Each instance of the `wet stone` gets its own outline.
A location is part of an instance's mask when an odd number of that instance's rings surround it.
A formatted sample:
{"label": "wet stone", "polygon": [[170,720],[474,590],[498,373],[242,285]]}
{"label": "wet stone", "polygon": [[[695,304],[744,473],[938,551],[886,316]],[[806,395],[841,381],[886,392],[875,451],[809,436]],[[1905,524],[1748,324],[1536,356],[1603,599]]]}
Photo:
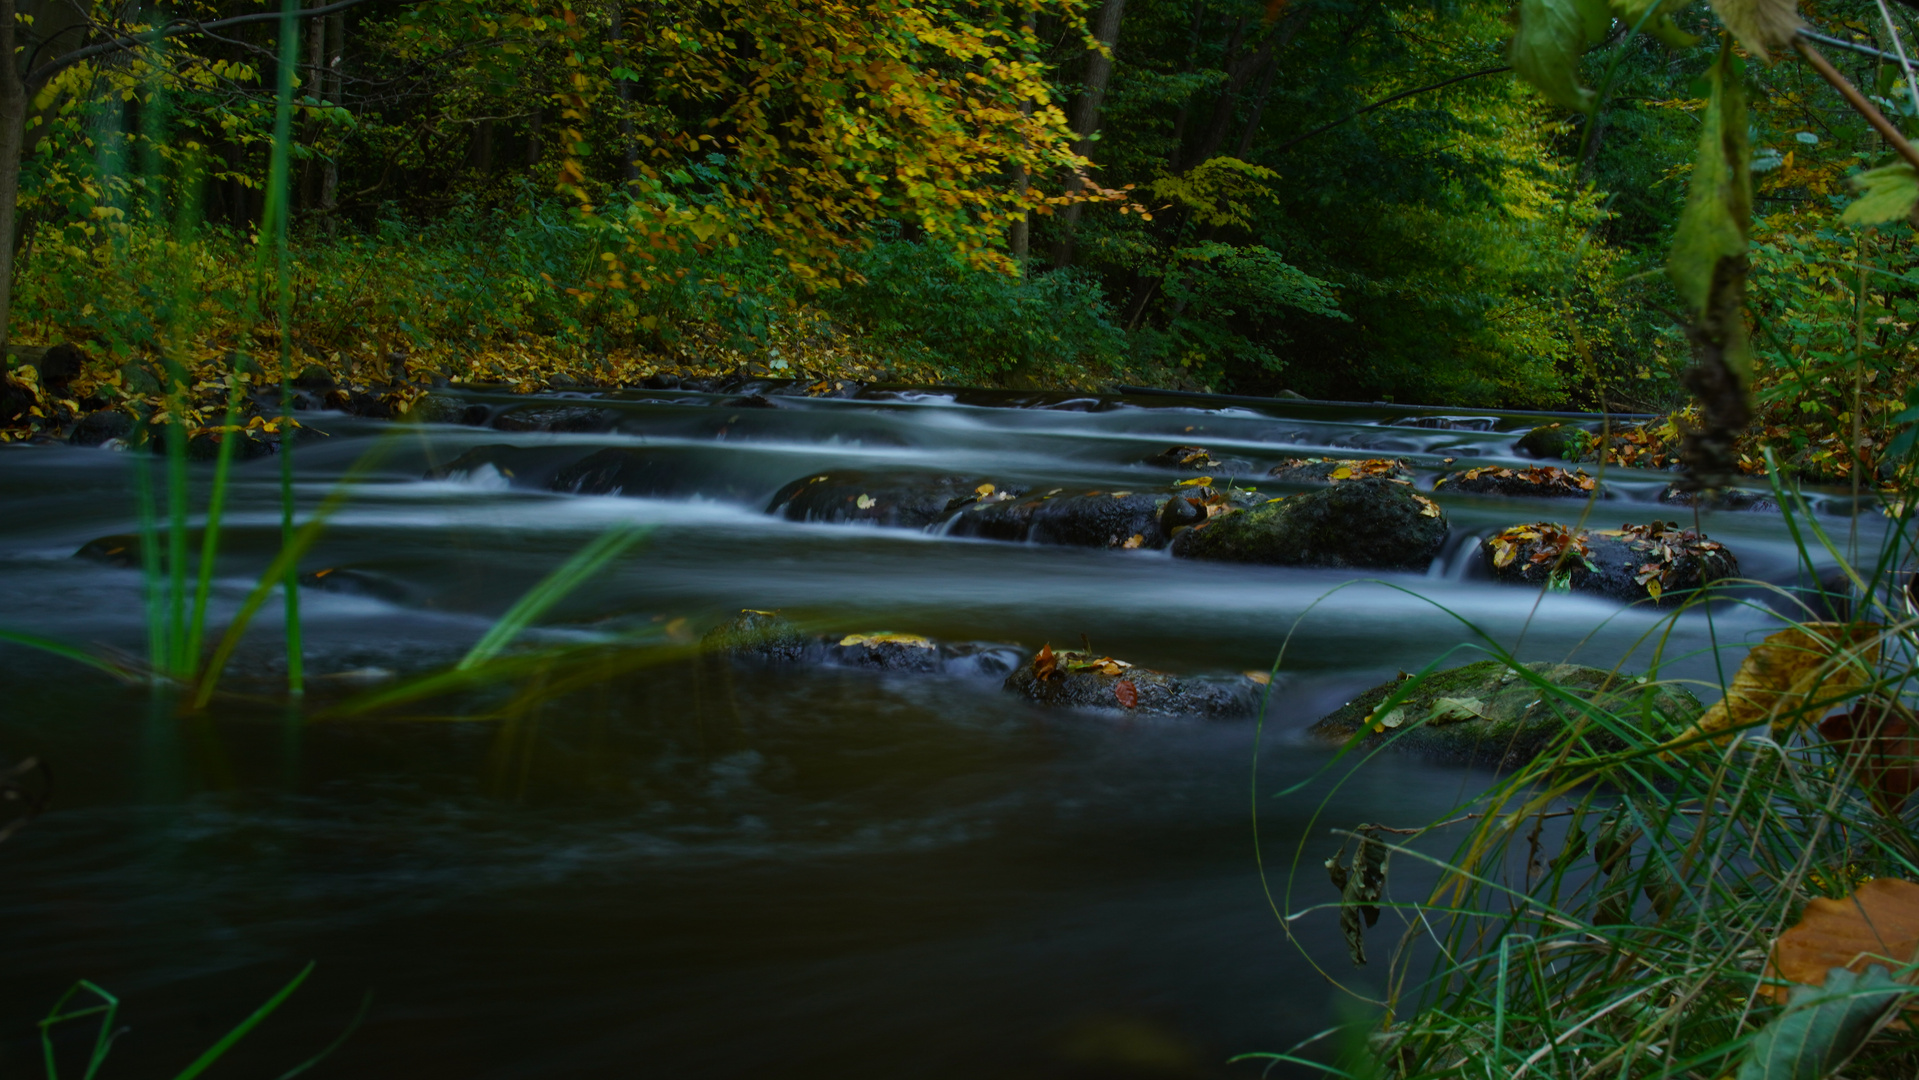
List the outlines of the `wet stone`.
{"label": "wet stone", "polygon": [[521,432],[600,433],[610,431],[618,424],[622,414],[616,410],[599,407],[572,405],[539,405],[508,410],[493,419],[492,425],[496,430]]}
{"label": "wet stone", "polygon": [[1174,556],[1186,558],[1281,565],[1421,570],[1437,555],[1449,530],[1442,509],[1404,483],[1376,477],[1340,482],[1320,491],[1268,501],[1239,512],[1214,516],[1204,523],[1180,531],[1171,545]]}
{"label": "wet stone", "polygon": [[1312,457],[1286,459],[1268,471],[1267,476],[1280,482],[1309,485],[1325,485],[1369,478],[1385,478],[1409,481],[1414,477],[1405,461],[1393,458],[1351,459]]}
{"label": "wet stone", "polygon": [[299,576],[300,585],[309,589],[341,595],[365,597],[395,604],[407,603],[414,595],[414,590],[399,580],[379,572],[350,567],[333,567],[312,572]]}
{"label": "wet stone", "polygon": [[1674,482],[1661,491],[1657,500],[1664,504],[1709,510],[1748,512],[1776,512],[1779,508],[1775,500],[1768,495],[1736,488],[1730,488],[1704,493],[1686,490]]}
{"label": "wet stone", "polygon": [[431,393],[415,401],[404,417],[408,420],[421,423],[460,424],[470,426],[485,426],[493,411],[489,405],[471,402],[454,395]]}
{"label": "wet stone", "polygon": [[[1577,707],[1540,683],[1632,721],[1657,734],[1678,733],[1702,711],[1699,702],[1684,689],[1664,684],[1646,684],[1629,675],[1579,665],[1542,662],[1524,664],[1524,676],[1496,659],[1440,671],[1416,681],[1404,676],[1368,690],[1312,725],[1310,734],[1341,744],[1361,734],[1363,747],[1387,746],[1455,763],[1511,768],[1526,763],[1566,732]],[[1593,724],[1585,736],[1590,751],[1603,752],[1620,748],[1620,740]]]}
{"label": "wet stone", "polygon": [[135,425],[133,418],[126,413],[116,409],[101,409],[86,414],[79,419],[69,437],[69,443],[78,446],[94,447],[117,441],[125,442],[133,435]]}
{"label": "wet stone", "polygon": [[1484,540],[1481,546],[1496,580],[1598,595],[1629,603],[1651,600],[1656,606],[1672,606],[1710,582],[1738,576],[1738,560],[1720,544],[1694,531],[1680,529],[1676,523],[1655,521],[1646,525],[1627,524],[1620,530],[1575,530],[1559,523],[1543,522],[1514,526]]}
{"label": "wet stone", "polygon": [[430,468],[423,476],[429,480],[477,480],[497,479],[519,486],[547,486],[554,475],[567,466],[579,460],[579,446],[561,446],[520,447],[509,444],[488,444],[470,448],[446,463]]}
{"label": "wet stone", "polygon": [[1195,678],[1181,678],[1084,651],[1054,653],[1044,648],[1033,662],[1022,664],[1005,679],[1004,688],[1028,700],[1045,706],[1114,710],[1149,714],[1231,717],[1251,714],[1256,704],[1250,681],[1221,682]]}
{"label": "wet stone", "polygon": [[999,496],[1003,490],[1012,498],[1024,493],[1024,487],[1002,488],[982,478],[927,472],[876,473],[859,471],[829,471],[794,480],[775,493],[766,510],[790,520],[844,523],[866,523],[919,529],[943,521],[952,514],[984,498]]}
{"label": "wet stone", "polygon": [[1580,460],[1594,441],[1593,435],[1584,429],[1569,424],[1555,423],[1533,428],[1522,435],[1514,444],[1515,451],[1538,459],[1555,460]]}
{"label": "wet stone", "polygon": [[1519,469],[1491,466],[1466,469],[1441,477],[1434,485],[1434,492],[1498,495],[1525,498],[1588,498],[1602,492],[1594,479],[1582,470],[1569,471],[1555,466],[1543,465]]}
{"label": "wet stone", "polygon": [[1165,536],[1159,528],[1159,516],[1167,495],[1124,491],[1092,491],[1073,493],[1057,488],[1021,497],[1002,499],[997,491],[974,500],[957,512],[948,534],[1006,541],[1069,546],[1117,548],[1157,548],[1165,545]]}
{"label": "wet stone", "polygon": [[774,612],[755,609],[742,609],[733,618],[709,631],[701,638],[701,647],[706,653],[768,663],[796,663],[804,660],[814,645],[814,639],[800,632],[793,623]]}

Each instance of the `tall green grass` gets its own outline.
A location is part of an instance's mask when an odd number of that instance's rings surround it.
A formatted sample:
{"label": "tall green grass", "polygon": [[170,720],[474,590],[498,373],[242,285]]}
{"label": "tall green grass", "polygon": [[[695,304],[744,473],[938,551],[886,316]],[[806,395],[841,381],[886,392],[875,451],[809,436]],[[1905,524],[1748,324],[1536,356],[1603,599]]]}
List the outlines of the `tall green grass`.
{"label": "tall green grass", "polygon": [[[1901,1078],[1919,1075],[1919,1036],[1900,1019],[1919,982],[1913,942],[1886,940],[1878,975],[1831,974],[1824,990],[1797,987],[1768,966],[1775,942],[1815,897],[1843,898],[1875,876],[1919,881],[1919,818],[1899,786],[1918,779],[1919,742],[1904,735],[1919,688],[1919,622],[1906,599],[1913,511],[1899,509],[1882,549],[1857,560],[1786,492],[1776,490],[1809,568],[1817,551],[1839,559],[1853,585],[1851,626],[1863,635],[1828,663],[1870,669],[1869,679],[1850,689],[1835,677],[1772,720],[1719,738],[1682,737],[1649,711],[1603,707],[1549,684],[1489,646],[1560,711],[1564,733],[1537,758],[1503,776],[1440,822],[1345,822],[1335,831],[1384,872],[1379,896],[1331,889],[1301,839],[1277,907],[1288,936],[1300,942],[1358,933],[1379,970],[1324,969],[1334,986],[1371,983],[1377,992],[1353,993],[1370,1017],[1351,1026],[1345,1051],[1328,1064],[1323,1046],[1250,1057],[1312,1066],[1334,1076],[1559,1080]],[[1889,703],[1855,715],[1869,730],[1840,740],[1821,733],[1819,722],[1834,709],[1869,700]],[[1724,674],[1712,691],[1724,690],[1751,645],[1714,636]],[[1652,678],[1679,658],[1663,655],[1670,621],[1647,635]],[[1716,618],[1709,605],[1757,600],[1697,598],[1686,618]],[[1826,618],[1810,601],[1774,629]],[[1364,769],[1369,758],[1356,739],[1338,766]],[[1779,590],[1770,608],[1796,610],[1788,590]],[[1431,885],[1393,887],[1406,876]]]}

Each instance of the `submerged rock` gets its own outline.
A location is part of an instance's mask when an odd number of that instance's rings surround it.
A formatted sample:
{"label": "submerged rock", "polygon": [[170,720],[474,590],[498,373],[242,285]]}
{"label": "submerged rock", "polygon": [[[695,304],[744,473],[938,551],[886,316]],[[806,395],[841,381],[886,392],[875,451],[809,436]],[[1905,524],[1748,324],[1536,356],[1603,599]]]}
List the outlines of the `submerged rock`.
{"label": "submerged rock", "polygon": [[710,653],[758,663],[823,665],[898,673],[937,673],[999,677],[1016,668],[1023,658],[1019,650],[1009,646],[980,643],[947,643],[912,634],[880,631],[840,635],[806,634],[776,612],[745,608],[732,619],[708,632],[702,639],[702,648]]}
{"label": "submerged rock", "polygon": [[1442,508],[1404,483],[1374,476],[1335,483],[1323,491],[1271,500],[1242,511],[1223,514],[1179,532],[1171,545],[1175,557],[1286,565],[1423,570],[1439,551],[1449,530]]}
{"label": "submerged rock", "polygon": [[448,394],[429,393],[413,403],[403,418],[414,422],[460,424],[470,426],[485,426],[491,415],[492,407],[481,403],[476,403]]}
{"label": "submerged rock", "polygon": [[[1407,675],[1370,689],[1312,725],[1312,735],[1343,743],[1364,731],[1363,746],[1386,745],[1459,763],[1511,767],[1530,761],[1579,719],[1578,706],[1542,688],[1535,679],[1657,734],[1678,733],[1703,711],[1698,701],[1686,690],[1666,684],[1647,684],[1632,676],[1579,665],[1538,662],[1522,665],[1535,678],[1528,678],[1499,660],[1486,660],[1434,673],[1412,684]],[[1595,723],[1586,723],[1588,747],[1599,752],[1621,747],[1620,741]],[[1403,692],[1402,698],[1387,708],[1388,700]]]}
{"label": "submerged rock", "polygon": [[730,620],[708,631],[701,639],[702,649],[710,653],[773,663],[791,663],[803,660],[814,643],[814,639],[800,632],[794,624],[773,611],[743,609]]}
{"label": "submerged rock", "polygon": [[950,535],[1055,545],[1117,548],[1159,548],[1166,542],[1158,524],[1160,513],[1169,496],[1127,491],[1066,493],[1065,489],[1056,488],[1018,498],[1002,499],[998,491],[978,499],[958,511],[950,529]]}
{"label": "submerged rock", "polygon": [[518,486],[544,486],[560,470],[578,459],[580,446],[552,446],[520,447],[509,444],[487,444],[470,448],[448,462],[428,469],[423,478],[430,480],[471,480],[502,479]]}
{"label": "submerged rock", "polygon": [[1022,487],[1002,488],[982,478],[929,472],[870,473],[859,471],[830,471],[795,480],[776,491],[766,511],[796,521],[855,522],[917,528],[941,522],[956,511],[981,500],[1016,497],[1027,490]]}
{"label": "submerged rock", "polygon": [[1654,522],[1644,525],[1627,524],[1620,530],[1588,531],[1546,521],[1514,526],[1481,542],[1496,580],[1589,593],[1629,602],[1651,599],[1656,606],[1674,604],[1709,582],[1738,575],[1737,559],[1720,544],[1692,530],[1681,530],[1676,522]]}
{"label": "submerged rock", "polygon": [[1391,458],[1351,459],[1314,457],[1286,459],[1268,471],[1268,477],[1287,483],[1325,485],[1370,478],[1382,478],[1409,481],[1414,477],[1405,461]]}
{"label": "submerged rock", "polygon": [[1193,446],[1177,445],[1143,460],[1145,464],[1188,472],[1206,472],[1221,463],[1212,457],[1206,448]]}
{"label": "submerged rock", "polygon": [[600,433],[610,431],[618,424],[622,414],[616,410],[602,407],[542,404],[511,409],[494,418],[491,426],[502,431],[529,432]]}
{"label": "submerged rock", "polygon": [[1514,447],[1517,452],[1536,458],[1552,460],[1579,460],[1596,440],[1590,432],[1573,425],[1555,423],[1530,429],[1515,442]]}
{"label": "submerged rock", "polygon": [[332,567],[301,575],[298,582],[301,586],[315,590],[343,595],[365,597],[395,604],[407,603],[415,596],[415,590],[401,581],[382,573],[353,567]]}
{"label": "submerged rock", "polygon": [[1022,664],[1005,679],[1004,688],[1032,701],[1049,706],[1110,709],[1165,715],[1236,716],[1251,713],[1255,703],[1250,682],[1234,685],[1198,679],[1185,679],[1088,652],[1054,652],[1044,647],[1032,663]]}
{"label": "submerged rock", "polygon": [[1712,510],[1764,512],[1778,511],[1779,507],[1770,495],[1734,488],[1722,489],[1708,493],[1695,492],[1684,489],[1676,482],[1662,490],[1658,497],[1660,503]]}
{"label": "submerged rock", "polygon": [[78,446],[94,447],[118,441],[123,443],[132,437],[135,427],[134,418],[125,412],[115,409],[101,409],[87,413],[78,420],[69,436],[69,443]]}
{"label": "submerged rock", "polygon": [[1601,493],[1596,481],[1582,470],[1570,471],[1554,466],[1543,465],[1520,469],[1491,466],[1472,468],[1441,477],[1434,485],[1434,491],[1500,495],[1513,497],[1586,498]]}

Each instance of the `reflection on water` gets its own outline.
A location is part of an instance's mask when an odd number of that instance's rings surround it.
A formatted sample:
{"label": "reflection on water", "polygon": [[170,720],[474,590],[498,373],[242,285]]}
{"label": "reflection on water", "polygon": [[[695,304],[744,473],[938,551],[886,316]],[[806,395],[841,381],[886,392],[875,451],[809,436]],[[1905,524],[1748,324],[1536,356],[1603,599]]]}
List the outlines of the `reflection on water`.
{"label": "reflection on water", "polygon": [[[772,672],[680,659],[553,694],[513,720],[477,723],[442,714],[297,725],[270,701],[233,700],[209,719],[180,721],[55,659],[0,650],[0,757],[43,756],[58,774],[57,808],[0,849],[0,916],[9,978],[0,983],[0,1068],[37,1069],[32,1023],[75,978],[88,977],[124,997],[116,1076],[171,1075],[311,958],[316,976],[222,1068],[271,1076],[328,1043],[372,992],[365,1022],[324,1070],[366,1076],[771,1075],[1120,1077],[1253,1075],[1230,1055],[1285,1047],[1331,1023],[1333,990],[1312,968],[1354,976],[1330,915],[1299,921],[1303,951],[1287,941],[1260,887],[1250,819],[1254,724],[1049,713],[1003,694],[992,677],[883,675],[830,669]],[[1177,442],[1249,463],[1243,484],[1289,453],[1360,449],[1411,456],[1424,489],[1445,458],[1506,461],[1517,420],[1456,415],[1448,428],[1325,410],[976,408],[939,396],[742,409],[695,396],[633,395],[610,435],[545,435],[452,428],[407,433],[326,534],[310,565],[351,567],[368,587],[304,597],[310,667],[321,674],[423,670],[455,660],[524,589],[610,523],[656,522],[653,539],[555,612],[547,639],[590,641],[648,626],[695,633],[740,607],[774,608],[834,631],[890,629],[955,640],[1080,644],[1171,671],[1222,673],[1265,667],[1288,644],[1259,751],[1262,790],[1306,783],[1299,795],[1259,799],[1265,853],[1279,888],[1299,851],[1293,904],[1332,898],[1317,864],[1339,844],[1330,827],[1430,820],[1487,778],[1401,759],[1376,762],[1334,791],[1303,726],[1378,678],[1490,640],[1530,658],[1644,663],[1653,617],[1601,601],[1498,588],[1477,575],[1472,538],[1580,506],[1444,497],[1455,533],[1434,570],[1351,584],[1342,572],[1186,563],[1157,553],[1016,546],[897,530],[791,523],[760,512],[780,485],[825,467],[931,467],[1022,482],[1147,488],[1170,479],[1139,461]],[[0,476],[0,610],[9,626],[137,652],[145,634],[137,572],[68,557],[87,539],[133,530],[127,458],[102,451],[7,448]],[[275,463],[242,466],[213,610],[231,613],[276,546]],[[674,490],[645,497],[575,496],[541,490],[539,473],[606,446],[648,448],[672,463]],[[1791,586],[1802,574],[1776,514],[1715,514],[1704,521],[1754,578]],[[307,506],[387,429],[322,416],[299,458]],[[1666,476],[1610,476],[1594,525],[1680,516],[1653,500]],[[527,469],[421,480],[475,445],[553,448]],[[1688,614],[1664,647],[1677,674],[1710,678],[1705,618]],[[235,663],[236,688],[268,686],[275,635],[263,625]],[[1713,615],[1722,643],[1766,632],[1761,612],[1726,604]],[[1417,893],[1420,873],[1405,866],[1392,887]]]}

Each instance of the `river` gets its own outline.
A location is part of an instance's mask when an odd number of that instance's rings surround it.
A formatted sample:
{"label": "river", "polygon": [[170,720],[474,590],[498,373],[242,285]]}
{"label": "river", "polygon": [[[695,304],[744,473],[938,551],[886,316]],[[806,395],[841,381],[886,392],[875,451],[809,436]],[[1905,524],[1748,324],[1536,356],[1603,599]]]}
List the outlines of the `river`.
{"label": "river", "polygon": [[[741,608],[772,609],[834,633],[889,630],[948,640],[1093,649],[1168,672],[1229,675],[1268,668],[1291,633],[1264,722],[1049,711],[1003,691],[995,674],[761,668],[681,660],[645,665],[551,697],[514,721],[477,721],[425,708],[316,721],[276,704],[278,624],[264,615],[232,665],[231,696],[197,719],[156,712],[150,695],[58,658],[0,645],[0,760],[39,756],[56,777],[52,807],[0,847],[0,1074],[38,1073],[37,1019],[81,977],[117,993],[124,1027],[106,1076],[171,1076],[309,961],[315,974],[213,1074],[275,1076],[365,1018],[315,1076],[1086,1077],[1257,1075],[1233,1054],[1283,1050],[1342,1016],[1331,976],[1376,988],[1381,965],[1353,969],[1330,911],[1281,925],[1263,887],[1252,816],[1274,894],[1294,909],[1334,898],[1318,864],[1359,821],[1420,825],[1485,787],[1490,773],[1387,756],[1345,776],[1304,728],[1358,691],[1485,635],[1523,657],[1642,667],[1660,615],[1607,601],[1493,584],[1475,556],[1475,540],[1514,522],[1578,517],[1581,503],[1443,495],[1452,533],[1430,572],[1377,574],[1194,562],[1155,552],[998,543],[918,530],[787,521],[764,510],[782,484],[827,469],[935,468],[1035,485],[1157,490],[1178,477],[1141,460],[1178,443],[1249,463],[1242,485],[1288,455],[1404,456],[1426,491],[1445,461],[1517,464],[1512,440],[1535,419],[1487,412],[1151,397],[897,393],[742,404],[729,396],[633,391],[591,403],[619,411],[616,432],[560,434],[388,423],[313,412],[296,454],[299,498],[307,512],[376,444],[386,455],[355,489],[304,567],[349,569],[371,588],[301,591],[313,713],[352,689],[452,664],[527,587],[611,524],[653,523],[655,532],[551,613],[535,641],[591,641],[638,633],[688,641]],[[73,556],[89,540],[136,529],[132,454],[63,447],[4,447],[0,460],[0,625],[137,655],[147,639],[138,570]],[[607,446],[649,446],[678,463],[670,484],[649,497],[554,493],[494,469],[424,479],[471,447],[503,442],[570,460]],[[216,627],[230,615],[276,549],[278,463],[239,465],[212,608]],[[1791,587],[1804,579],[1780,514],[1718,512],[1699,519],[1754,579]],[[1710,640],[1737,645],[1777,626],[1759,604],[1682,615],[1664,646],[1668,675],[1713,680]],[[1612,471],[1593,526],[1693,515],[1652,501],[1670,475]],[[1836,494],[1818,500],[1836,542],[1874,549],[1884,521]],[[1392,880],[1404,898],[1429,879],[1408,864]]]}

